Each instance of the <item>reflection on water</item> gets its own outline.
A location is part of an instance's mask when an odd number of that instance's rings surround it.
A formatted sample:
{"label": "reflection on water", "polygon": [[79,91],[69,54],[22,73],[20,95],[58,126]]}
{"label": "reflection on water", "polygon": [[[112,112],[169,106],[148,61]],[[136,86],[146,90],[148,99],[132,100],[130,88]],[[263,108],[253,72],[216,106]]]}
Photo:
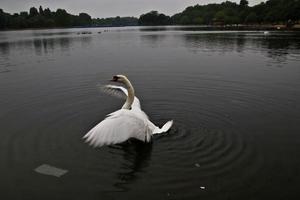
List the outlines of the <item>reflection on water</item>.
{"label": "reflection on water", "polygon": [[233,33],[221,34],[217,33],[215,34],[185,34],[180,36],[184,39],[183,45],[185,46],[193,52],[198,53],[196,52],[222,53],[220,54],[236,52],[242,53],[244,49],[249,50],[257,51],[258,50],[265,55],[270,58],[272,63],[276,63],[277,66],[282,66],[287,59],[287,57],[294,53],[298,54],[300,41],[300,37],[293,33],[282,36],[266,36],[256,34],[258,33],[249,34]]}
{"label": "reflection on water", "polygon": [[146,31],[153,31],[157,32],[169,30],[167,27],[163,26],[151,27],[152,26],[148,27],[143,27],[139,28],[139,31],[143,31],[141,32]]}
{"label": "reflection on water", "polygon": [[158,47],[166,38],[167,36],[163,34],[150,34],[146,35],[141,35],[141,38],[142,42],[146,43],[154,47]]}
{"label": "reflection on water", "polygon": [[8,42],[1,42],[0,45],[0,50],[1,56],[6,55],[10,54],[9,53],[9,49],[10,45]]}
{"label": "reflection on water", "polygon": [[214,52],[218,52],[223,53],[235,51],[238,49],[236,48],[238,48],[240,52],[243,48],[245,42],[243,39],[244,36],[240,37],[231,36],[227,37],[226,38],[226,34],[192,34],[188,35],[182,35],[183,41],[184,39],[183,44],[188,48],[195,52],[201,51]]}
{"label": "reflection on water", "polygon": [[1,56],[9,56],[11,51],[25,51],[29,49],[34,48],[34,50],[35,54],[39,56],[44,55],[50,53],[54,53],[55,50],[60,50],[65,52],[69,51],[69,48],[75,43],[80,42],[82,46],[83,45],[84,45],[88,46],[91,42],[93,37],[89,36],[86,36],[82,37],[65,37],[43,38],[35,38],[31,40],[25,39],[27,40],[21,40],[6,42],[1,42],[0,40],[0,50]]}
{"label": "reflection on water", "polygon": [[[277,64],[284,63],[289,55],[294,52],[297,52],[300,47],[300,38],[296,33],[284,34],[285,35],[274,33],[265,37],[262,33],[253,32],[253,33],[234,32],[220,33],[220,31],[208,32],[203,32],[199,34],[194,32],[199,29],[192,27],[185,27],[183,30],[193,30],[193,33],[187,34],[157,34],[157,32],[170,30],[165,27],[149,28],[145,28],[139,28],[140,31],[145,31],[149,32],[154,31],[154,34],[142,34],[140,35],[142,42],[150,44],[154,47],[158,46],[170,37],[175,37],[177,40],[179,36],[183,39],[183,43],[181,44],[193,52],[228,53],[235,51],[241,53],[246,47],[248,51],[255,48],[255,52],[258,49]],[[52,53],[59,48],[59,50],[67,52],[76,43],[80,42],[83,47],[87,47],[92,42],[93,36],[77,36],[72,32],[52,32],[50,33],[45,32],[41,33],[33,33],[34,36],[44,36],[31,39],[14,40],[7,42],[7,38],[0,40],[0,52],[1,56],[9,56],[10,51],[26,50],[33,47],[35,54],[40,56],[45,54]],[[181,27],[174,28],[172,29],[182,31]],[[70,35],[70,37],[65,37],[65,35]]]}
{"label": "reflection on water", "polygon": [[118,170],[116,183],[114,183],[114,187],[115,187],[119,190],[117,191],[122,191],[124,192],[130,190],[130,187],[126,186],[134,182],[138,177],[138,173],[145,171],[148,166],[150,161],[151,161],[152,143],[145,144],[141,142],[133,140],[129,141],[124,144],[120,145],[118,145],[118,150],[121,151],[122,157],[123,155],[123,160],[120,169]]}
{"label": "reflection on water", "polygon": [[36,36],[63,36],[76,34],[74,32],[64,31],[61,32],[59,31],[48,32],[46,29],[46,31],[38,32],[34,32],[33,35]]}

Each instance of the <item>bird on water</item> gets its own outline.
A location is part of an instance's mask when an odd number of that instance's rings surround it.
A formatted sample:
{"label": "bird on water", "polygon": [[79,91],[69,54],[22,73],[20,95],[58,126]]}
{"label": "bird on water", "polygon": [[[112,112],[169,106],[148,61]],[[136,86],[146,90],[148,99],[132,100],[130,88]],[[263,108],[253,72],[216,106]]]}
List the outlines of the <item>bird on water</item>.
{"label": "bird on water", "polygon": [[87,143],[95,147],[100,147],[104,145],[111,145],[121,143],[126,141],[131,138],[134,138],[144,142],[150,142],[153,135],[162,133],[166,132],[170,129],[173,124],[173,120],[171,120],[166,123],[160,128],[152,123],[149,119],[145,112],[141,110],[140,100],[135,96],[135,91],[131,83],[128,78],[124,75],[114,75],[111,81],[120,83],[125,85],[125,88],[121,86],[113,85],[105,85],[102,90],[115,96],[127,98],[125,102],[121,109],[107,115],[107,117],[93,128],[83,137]]}

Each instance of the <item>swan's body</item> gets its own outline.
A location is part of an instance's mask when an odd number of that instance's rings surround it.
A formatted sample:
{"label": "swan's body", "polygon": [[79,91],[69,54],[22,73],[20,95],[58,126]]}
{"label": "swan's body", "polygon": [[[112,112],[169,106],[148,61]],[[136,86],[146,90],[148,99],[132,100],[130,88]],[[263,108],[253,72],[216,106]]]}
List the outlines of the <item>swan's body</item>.
{"label": "swan's body", "polygon": [[125,75],[118,75],[113,77],[112,81],[124,83],[127,88],[119,86],[111,85],[105,85],[104,90],[112,94],[119,96],[126,95],[126,100],[124,104],[121,109],[114,112],[110,114],[102,121],[88,132],[84,137],[89,144],[95,147],[100,147],[104,145],[109,145],[114,144],[121,143],[131,138],[135,138],[144,142],[150,142],[152,135],[161,133],[166,132],[172,127],[173,121],[169,121],[161,128],[157,127],[151,122],[146,114],[141,110],[140,101],[135,95],[134,89],[132,85]]}

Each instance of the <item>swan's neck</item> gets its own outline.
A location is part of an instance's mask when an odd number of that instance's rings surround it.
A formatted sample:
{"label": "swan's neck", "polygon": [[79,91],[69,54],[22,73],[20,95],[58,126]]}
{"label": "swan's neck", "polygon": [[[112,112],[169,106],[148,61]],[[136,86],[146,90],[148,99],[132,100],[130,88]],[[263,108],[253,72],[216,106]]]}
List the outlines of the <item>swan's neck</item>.
{"label": "swan's neck", "polygon": [[130,81],[126,78],[125,77],[124,83],[126,86],[128,91],[128,95],[125,103],[122,108],[123,109],[131,109],[131,106],[134,100],[135,94],[134,89]]}

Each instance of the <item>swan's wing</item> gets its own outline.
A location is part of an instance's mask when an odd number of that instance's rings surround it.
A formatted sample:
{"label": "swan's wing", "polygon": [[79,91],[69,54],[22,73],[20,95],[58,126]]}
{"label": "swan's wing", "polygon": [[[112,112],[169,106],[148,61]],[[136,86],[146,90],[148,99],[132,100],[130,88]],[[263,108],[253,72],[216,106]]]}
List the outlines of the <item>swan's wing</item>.
{"label": "swan's wing", "polygon": [[121,143],[131,138],[135,138],[144,141],[150,141],[151,137],[152,129],[148,126],[147,119],[142,118],[137,114],[130,110],[122,109],[110,114],[106,119],[105,119],[88,132],[84,137],[89,144],[95,147],[100,147],[104,145],[109,145],[114,144]]}
{"label": "swan's wing", "polygon": [[[108,94],[119,98],[126,99],[126,98],[128,94],[128,93],[127,89],[121,86],[111,85],[106,85],[102,87],[102,91],[103,91]],[[138,99],[135,95],[134,100],[132,104],[132,108],[141,108],[141,107],[139,99]]]}
{"label": "swan's wing", "polygon": [[112,96],[118,97],[119,98],[126,99],[127,95],[128,95],[128,91],[124,87],[112,85],[105,85],[101,88],[102,90],[102,91]]}

